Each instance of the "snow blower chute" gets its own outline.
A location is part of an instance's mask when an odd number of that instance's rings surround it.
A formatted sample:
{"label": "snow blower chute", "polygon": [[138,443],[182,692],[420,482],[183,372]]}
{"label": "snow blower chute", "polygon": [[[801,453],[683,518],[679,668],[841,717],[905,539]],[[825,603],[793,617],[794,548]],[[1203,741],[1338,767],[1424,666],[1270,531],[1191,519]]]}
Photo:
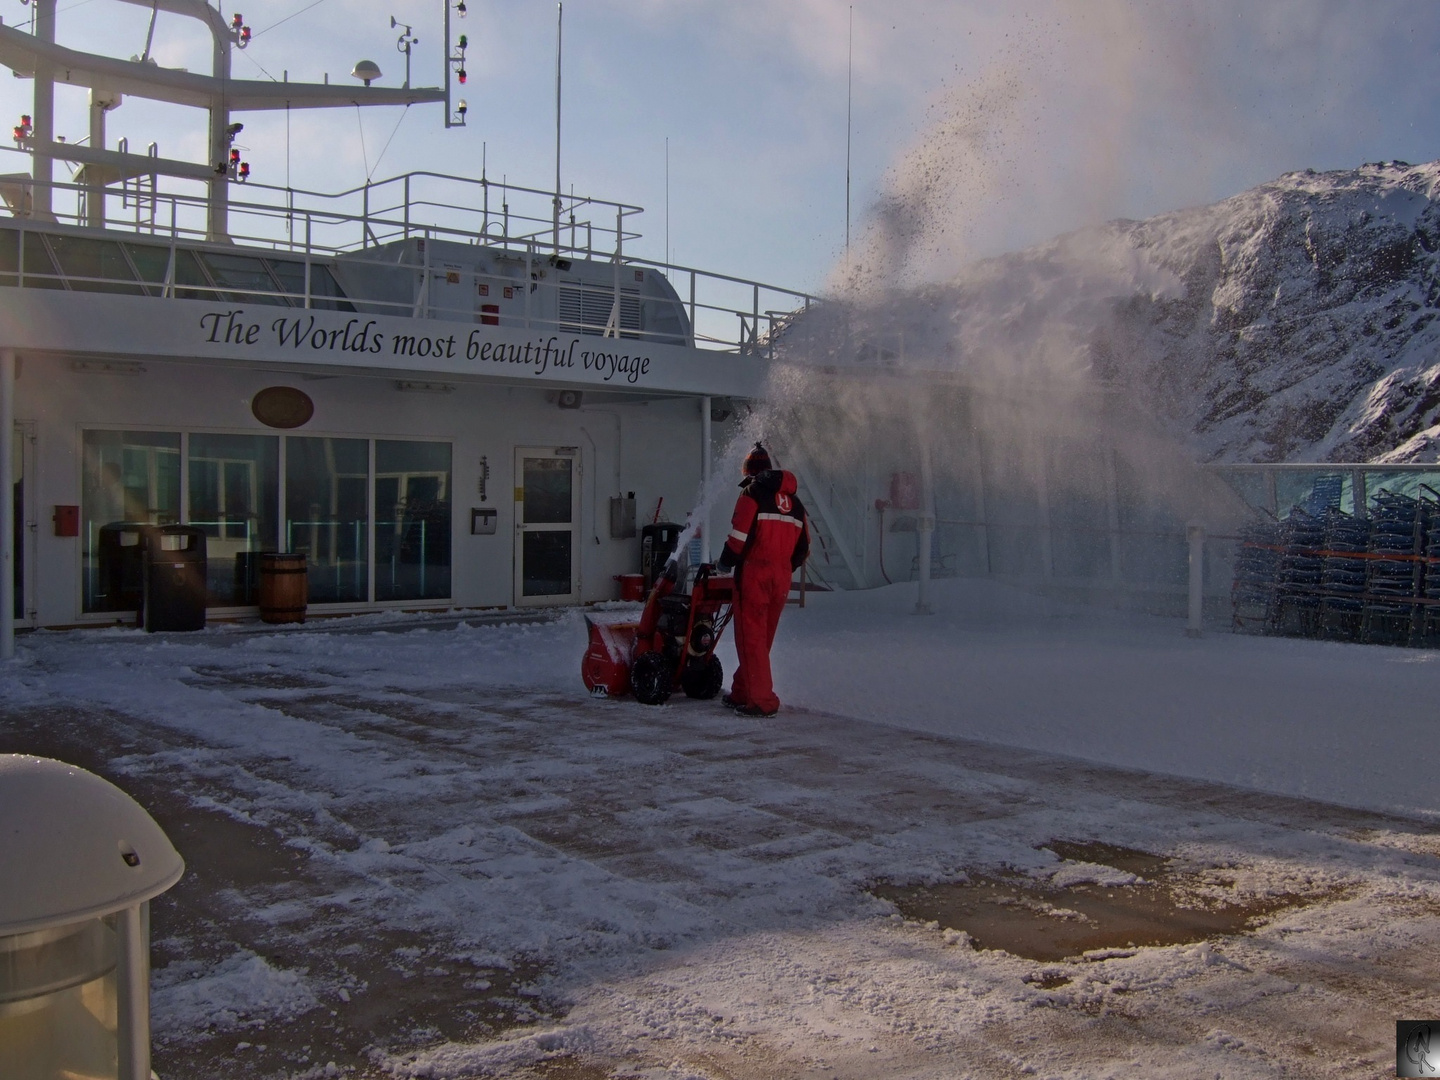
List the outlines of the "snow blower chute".
{"label": "snow blower chute", "polygon": [[673,559],[650,591],[639,621],[607,621],[603,616],[586,615],[590,641],[581,667],[585,687],[598,696],[619,696],[630,690],[642,704],[659,705],[670,697],[676,684],[691,698],[711,699],[723,688],[724,672],[714,650],[732,613],[734,577],[717,573],[713,564],[701,564],[690,574],[688,591],[677,587],[681,575],[678,563]]}

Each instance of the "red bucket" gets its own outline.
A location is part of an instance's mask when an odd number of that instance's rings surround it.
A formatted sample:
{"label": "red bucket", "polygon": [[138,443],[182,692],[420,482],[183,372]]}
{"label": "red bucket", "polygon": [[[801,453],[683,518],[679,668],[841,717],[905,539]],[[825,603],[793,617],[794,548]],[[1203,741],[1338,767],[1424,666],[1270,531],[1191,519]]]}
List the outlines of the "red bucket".
{"label": "red bucket", "polygon": [[620,584],[620,599],[624,601],[643,601],[645,597],[645,584],[644,575],[639,573],[614,575],[614,579]]}

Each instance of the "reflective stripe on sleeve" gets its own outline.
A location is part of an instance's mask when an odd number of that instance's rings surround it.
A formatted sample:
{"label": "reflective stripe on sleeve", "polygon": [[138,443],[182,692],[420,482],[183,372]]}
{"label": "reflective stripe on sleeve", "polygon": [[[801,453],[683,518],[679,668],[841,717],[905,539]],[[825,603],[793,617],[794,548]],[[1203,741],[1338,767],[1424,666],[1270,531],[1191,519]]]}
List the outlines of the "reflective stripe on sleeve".
{"label": "reflective stripe on sleeve", "polygon": [[748,533],[743,533],[732,529],[729,534],[729,538],[734,540],[742,544],[748,540]]}

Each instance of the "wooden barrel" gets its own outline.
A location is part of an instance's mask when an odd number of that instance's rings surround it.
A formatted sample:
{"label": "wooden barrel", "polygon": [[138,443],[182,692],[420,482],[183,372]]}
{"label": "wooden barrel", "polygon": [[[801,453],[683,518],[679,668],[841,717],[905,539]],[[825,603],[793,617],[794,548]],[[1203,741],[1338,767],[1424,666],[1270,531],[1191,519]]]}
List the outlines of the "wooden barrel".
{"label": "wooden barrel", "polygon": [[271,552],[260,555],[259,605],[262,622],[270,623],[304,622],[307,604],[308,580],[306,556],[301,554]]}

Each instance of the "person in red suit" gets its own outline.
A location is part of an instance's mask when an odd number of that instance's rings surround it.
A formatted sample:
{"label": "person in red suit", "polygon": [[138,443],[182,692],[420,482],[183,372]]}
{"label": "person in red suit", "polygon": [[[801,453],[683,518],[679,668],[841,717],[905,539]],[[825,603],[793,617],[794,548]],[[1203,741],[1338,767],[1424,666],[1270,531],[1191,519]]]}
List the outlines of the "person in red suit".
{"label": "person in red suit", "polygon": [[807,513],[796,495],[797,481],[791,472],[775,469],[765,448],[758,441],[745,459],[742,489],[732,516],[731,530],[717,564],[723,570],[734,568],[736,583],[734,607],[734,635],[739,658],[730,693],[721,698],[724,704],[747,716],[773,717],[781,705],[773,689],[770,653],[780,617],[788,598],[793,572],[801,566],[810,552]]}

